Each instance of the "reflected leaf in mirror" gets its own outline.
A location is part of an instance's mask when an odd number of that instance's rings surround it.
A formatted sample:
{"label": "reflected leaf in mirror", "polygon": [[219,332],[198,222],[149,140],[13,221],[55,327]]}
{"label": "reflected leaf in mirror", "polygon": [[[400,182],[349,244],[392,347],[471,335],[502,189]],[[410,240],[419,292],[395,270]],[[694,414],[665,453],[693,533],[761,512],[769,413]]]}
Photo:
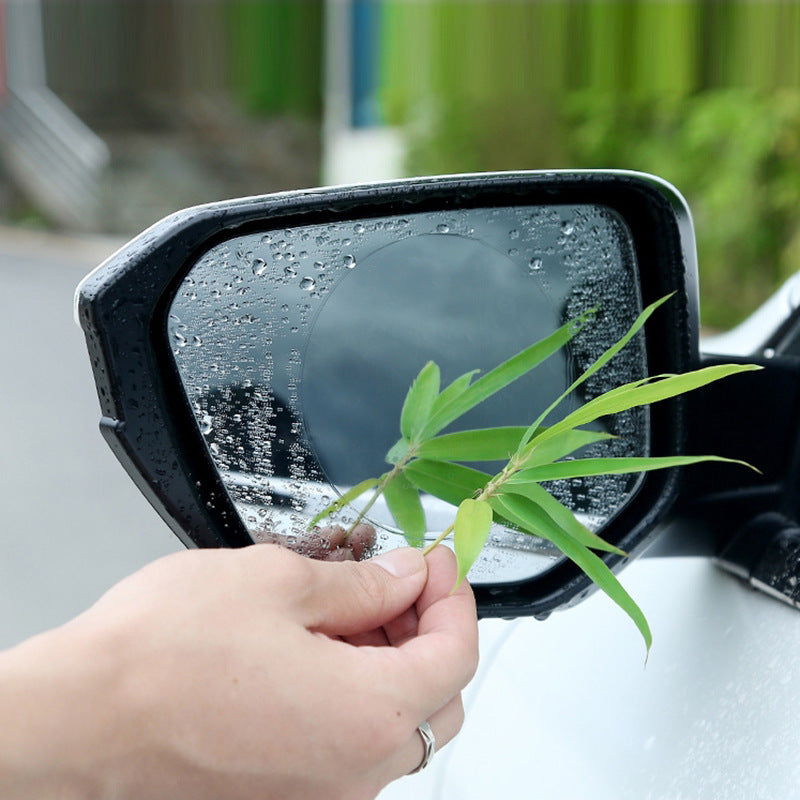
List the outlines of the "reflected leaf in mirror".
{"label": "reflected leaf in mirror", "polygon": [[[760,368],[755,365],[728,364],[704,368],[683,374],[646,377],[614,388],[579,406],[549,427],[542,423],[580,385],[614,359],[669,295],[646,307],[626,333],[599,356],[567,389],[539,414],[527,428],[505,427],[474,430],[436,436],[446,427],[480,403],[529,372],[569,342],[593,318],[591,309],[474,381],[471,371],[440,391],[440,368],[432,361],[427,362],[409,388],[400,417],[401,438],[389,450],[385,460],[393,468],[379,477],[362,481],[344,497],[328,506],[312,520],[312,526],[370,490],[373,494],[358,513],[348,532],[359,524],[382,493],[390,511],[411,546],[420,546],[427,528],[420,492],[431,494],[458,507],[454,521],[424,549],[426,553],[452,534],[458,566],[457,586],[464,578],[486,543],[493,520],[551,542],[629,615],[639,630],[649,651],[653,638],[645,616],[596,551],[627,555],[594,533],[541,484],[548,481],[600,475],[637,473],[711,461],[749,465],[744,462],[711,455],[654,457],[567,458],[587,444],[609,436],[580,428],[607,416],[674,397],[730,375]],[[492,476],[457,462],[475,460],[507,462]]]}

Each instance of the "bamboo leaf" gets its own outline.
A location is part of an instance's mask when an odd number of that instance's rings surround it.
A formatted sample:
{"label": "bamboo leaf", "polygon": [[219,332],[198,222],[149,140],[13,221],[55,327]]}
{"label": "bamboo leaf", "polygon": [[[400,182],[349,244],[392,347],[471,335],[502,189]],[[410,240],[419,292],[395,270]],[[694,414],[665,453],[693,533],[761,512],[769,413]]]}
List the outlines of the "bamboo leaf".
{"label": "bamboo leaf", "polygon": [[[587,547],[626,556],[626,553],[603,539],[591,531],[577,519],[571,509],[564,505],[537,483],[508,482],[501,489],[502,494],[515,494],[526,497],[555,523],[580,543]],[[542,522],[541,515],[537,515],[540,526],[547,525],[546,521]],[[531,515],[535,513],[534,508],[530,507]]]}
{"label": "bamboo leaf", "polygon": [[439,392],[440,376],[439,367],[432,361],[428,361],[413,382],[406,396],[401,413],[401,419],[400,426],[402,435],[405,439],[414,441],[428,421],[432,406]]}
{"label": "bamboo leaf", "polygon": [[406,438],[401,438],[390,448],[385,457],[385,461],[390,464],[395,465],[400,463],[407,457],[410,447],[410,443]]}
{"label": "bamboo leaf", "polygon": [[756,468],[744,461],[715,456],[672,456],[670,457],[638,457],[590,458],[544,464],[521,470],[508,479],[508,484],[525,483],[612,474],[637,473],[712,461],[737,464],[748,467],[758,472]]}
{"label": "bamboo leaf", "polygon": [[445,434],[425,441],[416,451],[420,457],[435,460],[458,461],[478,461],[507,460],[516,450],[522,435],[527,429],[523,426],[512,426],[460,431],[455,433]]}
{"label": "bamboo leaf", "polygon": [[331,514],[348,505],[368,490],[378,484],[385,476],[381,476],[381,478],[370,478],[360,482],[354,486],[316,515],[308,524],[309,530]]}
{"label": "bamboo leaf", "polygon": [[433,436],[466,412],[531,370],[570,341],[585,322],[588,315],[584,315],[567,323],[549,336],[521,351],[473,383],[458,396],[446,404],[433,415],[423,429],[421,438],[426,439]]}
{"label": "bamboo leaf", "polygon": [[596,555],[583,545],[576,541],[553,523],[544,530],[533,528],[528,518],[531,501],[512,495],[490,497],[489,502],[493,509],[522,529],[546,538],[552,542],[569,558],[581,568],[588,577],[628,614],[642,635],[648,654],[652,643],[652,635],[647,621],[639,607],[622,586],[606,564]]}
{"label": "bamboo leaf", "polygon": [[566,430],[590,423],[601,417],[673,397],[698,388],[725,377],[739,373],[761,369],[758,365],[723,364],[704,368],[679,375],[656,376],[653,380],[636,381],[613,389],[593,399],[571,413],[561,421],[545,429],[528,443],[525,452],[539,442],[549,439]]}
{"label": "bamboo leaf", "polygon": [[581,448],[597,442],[617,438],[608,432],[575,429],[563,431],[552,438],[541,442],[537,438],[537,444],[526,459],[525,463],[531,465],[545,464],[563,458]]}
{"label": "bamboo leaf", "polygon": [[401,529],[409,545],[413,547],[422,546],[426,529],[425,515],[420,500],[418,490],[410,484],[401,471],[392,480],[388,482],[384,489],[384,496],[390,511],[397,524]]}
{"label": "bamboo leaf", "polygon": [[457,506],[466,498],[471,497],[484,487],[491,477],[487,473],[449,462],[430,461],[425,459],[411,461],[404,469],[404,473],[413,484],[421,490]]}
{"label": "bamboo leaf", "polygon": [[431,413],[431,416],[435,415],[450,403],[462,395],[469,385],[474,375],[481,371],[476,369],[468,372],[456,379],[440,393],[434,401]]}
{"label": "bamboo leaf", "polygon": [[552,403],[539,416],[529,427],[520,443],[520,450],[524,447],[550,413],[577,387],[609,362],[640,330],[656,309],[673,296],[674,292],[663,297],[651,304],[642,311],[626,333],[616,342],[612,345],[588,368]]}
{"label": "bamboo leaf", "polygon": [[454,525],[454,548],[457,560],[458,570],[458,575],[453,591],[458,587],[479,555],[487,539],[491,526],[493,514],[492,509],[486,501],[467,498],[462,501],[458,509]]}

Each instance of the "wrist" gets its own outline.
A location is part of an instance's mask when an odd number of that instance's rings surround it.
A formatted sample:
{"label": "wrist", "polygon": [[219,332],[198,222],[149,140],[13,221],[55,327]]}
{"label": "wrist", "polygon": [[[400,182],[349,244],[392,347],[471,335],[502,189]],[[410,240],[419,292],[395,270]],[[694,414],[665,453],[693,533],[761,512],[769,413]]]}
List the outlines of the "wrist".
{"label": "wrist", "polygon": [[111,643],[78,620],[29,640],[0,655],[0,796],[9,800],[20,798],[57,798],[65,800],[106,797],[112,779],[110,775],[118,742],[112,722],[119,712],[118,671],[114,666],[117,654]]}

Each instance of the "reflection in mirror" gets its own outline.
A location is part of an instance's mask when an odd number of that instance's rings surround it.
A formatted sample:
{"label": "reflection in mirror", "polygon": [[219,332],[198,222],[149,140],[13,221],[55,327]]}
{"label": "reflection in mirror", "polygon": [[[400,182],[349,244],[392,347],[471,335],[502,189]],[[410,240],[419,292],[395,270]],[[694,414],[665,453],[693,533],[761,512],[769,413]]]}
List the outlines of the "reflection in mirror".
{"label": "reflection in mirror", "polygon": [[[255,542],[279,533],[302,551],[307,523],[325,505],[356,482],[385,471],[384,454],[399,437],[399,414],[409,384],[425,362],[434,359],[441,367],[443,385],[471,369],[488,370],[591,307],[596,315],[566,349],[456,422],[456,429],[528,424],[598,356],[627,330],[641,309],[636,265],[629,229],[616,213],[601,205],[554,205],[448,210],[267,230],[234,237],[206,252],[188,272],[170,308],[168,333],[177,368],[211,455],[235,505]],[[549,568],[560,555],[547,541],[494,525],[489,544],[469,574],[474,583],[526,579]],[[621,475],[550,483],[546,487],[596,532],[619,512],[637,489],[637,477]],[[641,334],[554,413],[550,422],[613,386],[646,375],[645,341]],[[642,456],[649,454],[647,409],[636,409],[603,421],[615,438],[588,447],[581,455]],[[377,550],[405,544],[380,501],[368,513],[378,532]],[[431,540],[452,520],[454,509],[436,498],[423,498]],[[503,465],[478,465],[494,473]]]}

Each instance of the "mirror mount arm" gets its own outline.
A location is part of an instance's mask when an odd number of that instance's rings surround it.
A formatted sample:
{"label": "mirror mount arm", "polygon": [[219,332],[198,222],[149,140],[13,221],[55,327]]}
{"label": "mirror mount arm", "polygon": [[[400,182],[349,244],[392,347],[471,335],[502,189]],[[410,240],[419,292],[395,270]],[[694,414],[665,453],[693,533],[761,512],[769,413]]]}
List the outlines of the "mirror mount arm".
{"label": "mirror mount arm", "polygon": [[800,519],[800,440],[786,433],[798,430],[800,403],[800,369],[795,359],[773,358],[734,358],[702,354],[701,366],[735,362],[759,363],[765,368],[757,372],[744,373],[702,388],[687,397],[687,429],[686,452],[690,454],[712,453],[747,461],[759,469],[760,474],[737,465],[703,464],[684,469],[673,522],[667,525],[649,554],[722,556],[742,529],[742,520],[754,520],[765,513],[778,513],[789,519]]}
{"label": "mirror mount arm", "polygon": [[720,567],[745,581],[755,588],[800,610],[800,527],[784,515],[774,512],[767,512],[754,518],[743,527],[724,549],[715,561]]}

